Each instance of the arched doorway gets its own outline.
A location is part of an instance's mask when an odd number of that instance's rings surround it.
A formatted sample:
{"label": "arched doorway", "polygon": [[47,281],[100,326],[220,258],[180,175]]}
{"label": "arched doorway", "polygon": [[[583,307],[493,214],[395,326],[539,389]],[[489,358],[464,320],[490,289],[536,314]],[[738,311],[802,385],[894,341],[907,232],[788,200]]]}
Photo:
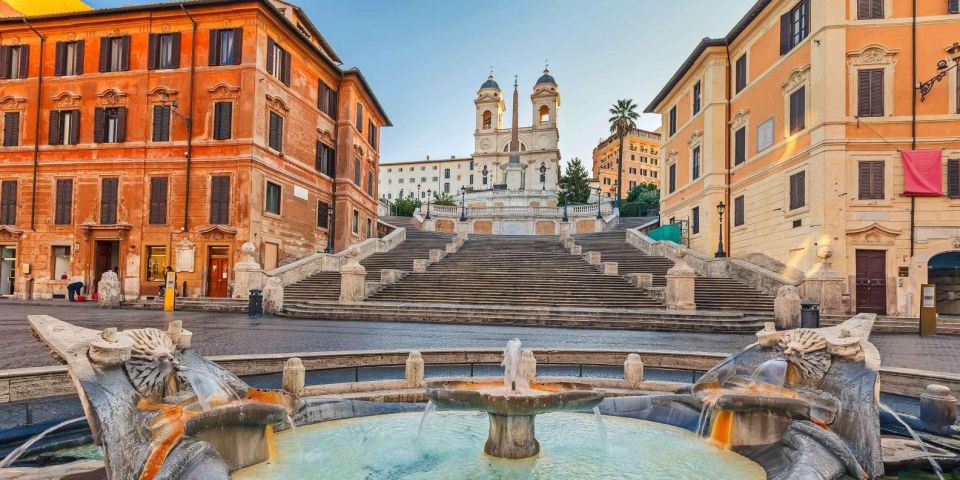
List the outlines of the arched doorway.
{"label": "arched doorway", "polygon": [[933,256],[928,263],[928,283],[936,285],[936,303],[938,313],[948,315],[960,315],[960,251],[950,251]]}

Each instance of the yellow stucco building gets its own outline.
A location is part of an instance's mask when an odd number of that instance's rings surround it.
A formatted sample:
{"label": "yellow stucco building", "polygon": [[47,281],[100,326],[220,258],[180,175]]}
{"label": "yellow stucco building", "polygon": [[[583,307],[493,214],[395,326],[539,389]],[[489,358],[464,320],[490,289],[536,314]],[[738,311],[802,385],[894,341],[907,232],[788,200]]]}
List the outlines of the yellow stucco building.
{"label": "yellow stucco building", "polygon": [[[937,283],[939,312],[960,314],[960,81],[957,74],[960,63],[960,17],[953,2],[897,0],[759,0],[725,38],[703,40],[645,110],[663,115],[661,214],[663,221],[689,220],[690,247],[712,255],[718,248],[721,231],[726,255],[751,259],[795,278],[809,278],[823,268],[825,259],[843,280],[843,303],[845,310],[917,317],[921,284]],[[941,182],[943,195],[915,198],[904,195],[904,173],[900,150],[925,149],[942,151]],[[914,86],[944,72],[923,98]],[[726,205],[721,227],[717,205]]]}
{"label": "yellow stucco building", "polygon": [[[645,183],[658,185],[660,178],[660,133],[638,129],[634,129],[624,139],[624,157],[622,174],[624,185],[621,193],[625,198],[631,190],[638,185]],[[619,154],[619,138],[613,134],[599,142],[598,146],[594,148],[592,157],[593,161],[593,178],[598,179],[601,190],[606,197],[614,197],[616,193],[617,165]]]}

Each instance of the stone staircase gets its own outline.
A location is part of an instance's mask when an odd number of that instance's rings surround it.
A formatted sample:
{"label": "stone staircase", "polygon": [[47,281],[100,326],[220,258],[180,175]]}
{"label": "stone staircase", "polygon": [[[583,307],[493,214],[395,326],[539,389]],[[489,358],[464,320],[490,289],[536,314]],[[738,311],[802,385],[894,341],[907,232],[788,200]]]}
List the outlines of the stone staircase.
{"label": "stone staircase", "polygon": [[619,217],[617,225],[614,226],[614,231],[622,231],[639,227],[657,219],[657,217]]}
{"label": "stone staircase", "polygon": [[[455,234],[427,232],[416,229],[410,217],[384,217],[382,221],[398,227],[406,227],[406,240],[388,252],[373,254],[360,262],[367,270],[366,281],[379,281],[382,269],[393,269],[411,271],[414,259],[428,259],[430,249],[442,249],[455,238]],[[295,302],[311,300],[338,300],[340,293],[340,272],[319,272],[307,278],[284,288],[284,302]]]}
{"label": "stone staircase", "polygon": [[409,274],[403,281],[387,287],[369,298],[367,302],[405,302],[431,304],[501,305],[535,307],[646,308],[663,308],[660,303],[631,285],[623,277],[604,275],[579,257],[570,255],[556,237],[473,235],[458,252],[449,255],[441,262],[430,266],[426,272]]}
{"label": "stone staircase", "polygon": [[[874,322],[873,332],[878,333],[888,333],[919,334],[919,318],[909,318],[882,316],[878,316]],[[960,335],[960,317],[952,316],[943,316],[941,315],[937,322],[938,333],[946,335]],[[837,326],[850,316],[837,315],[839,316],[822,316],[820,324],[822,327]]]}
{"label": "stone staircase", "polygon": [[[667,258],[647,255],[627,243],[624,231],[616,231],[575,235],[575,240],[582,248],[583,253],[590,251],[601,251],[601,261],[614,261],[618,263],[618,271],[620,275],[635,273],[648,273],[653,275],[653,286],[665,287],[667,270],[673,266],[673,262]],[[697,277],[695,281],[695,300],[698,310],[726,310],[772,314],[774,305],[774,297],[729,278]]]}

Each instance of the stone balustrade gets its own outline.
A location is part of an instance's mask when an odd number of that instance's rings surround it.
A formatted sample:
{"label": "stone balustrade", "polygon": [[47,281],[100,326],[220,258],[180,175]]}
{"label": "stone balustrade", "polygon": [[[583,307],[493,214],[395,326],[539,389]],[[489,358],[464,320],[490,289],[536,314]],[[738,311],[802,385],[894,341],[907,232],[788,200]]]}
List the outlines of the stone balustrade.
{"label": "stone balustrade", "polygon": [[[501,218],[505,217],[514,218],[563,218],[563,207],[504,206],[499,207],[466,207],[466,214],[468,218]],[[448,218],[460,219],[462,209],[458,206],[440,206],[430,205],[429,212],[431,217]],[[575,205],[567,207],[567,216],[580,218],[595,216],[597,212],[597,205]],[[601,215],[608,216],[614,213],[612,203],[602,203],[601,208]],[[426,204],[421,209],[420,215],[426,216]]]}

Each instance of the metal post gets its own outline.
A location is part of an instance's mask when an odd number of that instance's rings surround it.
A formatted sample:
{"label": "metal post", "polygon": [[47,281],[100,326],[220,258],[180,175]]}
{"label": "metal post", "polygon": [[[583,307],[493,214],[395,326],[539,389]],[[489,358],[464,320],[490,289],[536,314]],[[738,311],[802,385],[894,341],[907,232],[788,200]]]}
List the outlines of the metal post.
{"label": "metal post", "polygon": [[431,189],[428,189],[426,193],[427,193],[428,203],[427,210],[425,218],[427,220],[431,219],[430,212],[431,199],[432,191]]}
{"label": "metal post", "polygon": [[602,219],[601,208],[601,190],[599,187],[597,188],[598,202],[597,213],[596,218],[598,219]]}
{"label": "metal post", "polygon": [[719,217],[719,238],[718,249],[714,256],[717,258],[721,258],[725,257],[723,242],[723,215],[725,206],[722,201],[717,205],[717,209]]}
{"label": "metal post", "polygon": [[466,221],[467,219],[465,211],[465,187],[461,187],[461,212],[460,221]]}

